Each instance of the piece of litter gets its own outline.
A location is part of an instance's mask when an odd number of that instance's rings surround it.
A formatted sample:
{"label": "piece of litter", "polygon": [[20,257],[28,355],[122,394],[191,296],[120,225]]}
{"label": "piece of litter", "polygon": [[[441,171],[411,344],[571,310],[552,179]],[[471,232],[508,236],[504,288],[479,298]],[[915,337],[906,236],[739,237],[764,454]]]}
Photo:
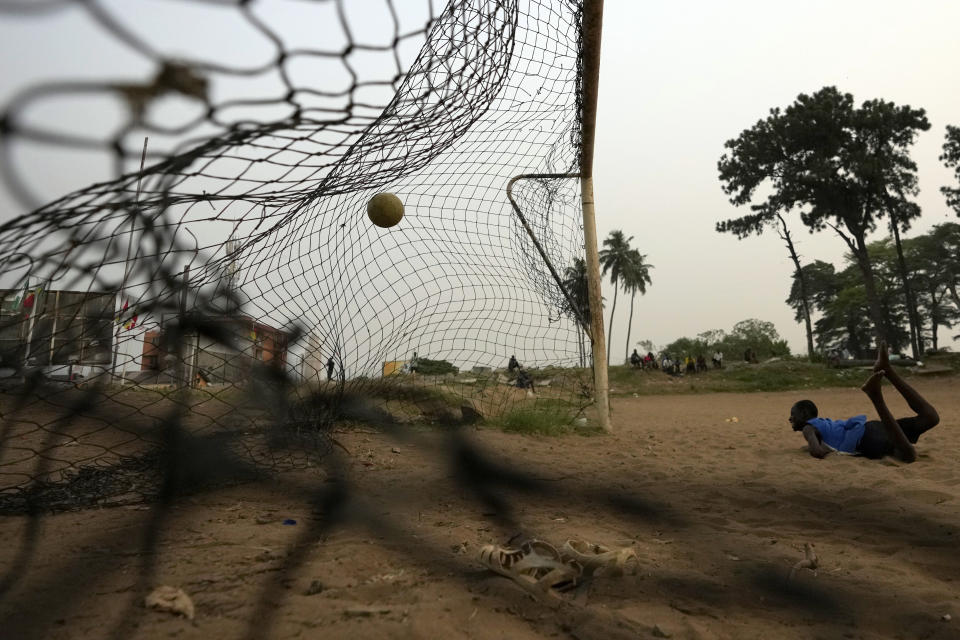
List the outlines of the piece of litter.
{"label": "piece of litter", "polygon": [[947,622],[951,621],[952,618],[950,614],[944,614],[941,618],[942,621]]}
{"label": "piece of litter", "polygon": [[161,611],[185,616],[188,620],[193,620],[195,611],[193,602],[187,594],[181,589],[169,586],[160,586],[153,590],[144,600],[144,606],[150,608]]}
{"label": "piece of litter", "polygon": [[819,565],[819,559],[815,552],[813,544],[805,543],[804,550],[805,558],[794,565],[790,571],[789,578],[792,580],[796,572],[800,569],[810,569],[816,576]]}
{"label": "piece of litter", "polygon": [[290,518],[282,520],[282,524],[285,525],[291,526],[297,524],[297,521],[294,519],[288,519]]}
{"label": "piece of litter", "polygon": [[396,447],[392,447],[394,448],[391,448],[391,452],[395,454],[399,454],[400,453],[400,449]]}

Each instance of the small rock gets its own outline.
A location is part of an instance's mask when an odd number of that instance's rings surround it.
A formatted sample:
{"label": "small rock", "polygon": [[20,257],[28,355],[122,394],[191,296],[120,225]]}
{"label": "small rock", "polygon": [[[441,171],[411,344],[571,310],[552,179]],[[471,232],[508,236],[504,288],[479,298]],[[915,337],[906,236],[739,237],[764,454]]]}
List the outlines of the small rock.
{"label": "small rock", "polygon": [[950,614],[944,614],[941,618],[942,621],[944,622],[948,622],[952,620],[952,618]]}
{"label": "small rock", "polygon": [[261,525],[268,524],[275,521],[275,519],[272,515],[266,514],[261,514],[263,515],[258,515],[255,519],[256,524]]}
{"label": "small rock", "polygon": [[399,448],[395,447],[393,447],[392,449],[391,447],[391,452],[395,454],[399,454],[401,452]]}
{"label": "small rock", "polygon": [[150,608],[161,611],[185,616],[188,620],[193,620],[195,612],[193,603],[189,596],[181,589],[169,586],[160,586],[153,590],[144,600],[144,606]]}
{"label": "small rock", "polygon": [[269,562],[282,559],[285,557],[285,554],[276,551],[270,550],[265,550],[253,558],[258,562]]}
{"label": "small rock", "polygon": [[658,624],[655,624],[652,631],[653,636],[661,638],[669,638],[673,635]]}
{"label": "small rock", "polygon": [[305,595],[309,596],[319,594],[324,590],[324,586],[320,580],[315,579],[311,582],[309,586],[305,592]]}

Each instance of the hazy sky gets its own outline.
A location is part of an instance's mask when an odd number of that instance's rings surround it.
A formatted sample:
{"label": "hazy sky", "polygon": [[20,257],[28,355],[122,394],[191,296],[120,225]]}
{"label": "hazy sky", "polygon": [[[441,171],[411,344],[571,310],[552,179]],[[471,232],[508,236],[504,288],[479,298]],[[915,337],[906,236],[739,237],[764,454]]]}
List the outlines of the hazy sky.
{"label": "hazy sky", "polygon": [[[921,0],[910,5],[888,0],[809,1],[801,3],[737,0],[661,4],[628,0],[606,0],[595,172],[599,235],[601,240],[613,229],[622,229],[653,266],[653,286],[637,303],[631,342],[649,339],[660,345],[710,329],[730,329],[739,319],[756,318],[773,321],[796,353],[805,350],[803,330],[785,303],[793,267],[781,242],[774,233],[742,240],[714,232],[715,222],[745,213],[729,204],[719,185],[716,166],[725,142],[767,115],[769,108],[788,106],[800,92],[810,93],[830,84],[853,94],[858,103],[875,97],[926,109],[933,128],[920,136],[912,155],[918,163],[923,213],[910,235],[927,231],[934,224],[956,219],[938,189],[953,177],[938,160],[946,124],[960,125],[960,42],[955,32],[960,20],[960,3],[955,0]],[[14,88],[30,78],[89,77],[118,71],[120,63],[110,47],[82,50],[92,61],[81,62],[76,43],[81,34],[51,19],[45,29],[26,31],[10,16],[0,19],[0,100],[8,100]],[[201,23],[181,20],[164,27],[164,3],[135,0],[105,0],[107,5],[149,9],[155,27],[171,36],[166,47],[197,47],[217,41]],[[61,154],[44,165],[59,183],[49,187],[59,194],[108,176],[106,162],[79,162],[77,155]],[[795,217],[792,228],[804,261],[819,259],[840,263],[846,245],[830,231],[811,236]],[[616,363],[624,352],[629,298],[620,296],[610,347]],[[96,120],[111,120],[103,105],[90,104],[91,116],[73,119],[89,127]],[[247,45],[229,50],[253,65],[258,49]],[[0,193],[0,220],[15,214],[16,207]],[[205,4],[171,3],[205,12]],[[941,343],[960,329],[941,330]],[[317,35],[304,28],[304,43]],[[613,295],[607,283],[603,294],[609,302]]]}
{"label": "hazy sky", "polygon": [[[622,229],[654,266],[653,285],[637,304],[631,341],[650,339],[659,345],[712,328],[730,329],[738,320],[753,317],[773,321],[794,352],[805,352],[804,332],[785,303],[793,268],[782,242],[774,233],[742,240],[713,231],[715,222],[747,213],[729,204],[719,185],[716,166],[725,142],[767,115],[769,108],[788,106],[801,93],[810,93],[830,84],[852,94],[857,102],[879,98],[926,109],[932,128],[920,136],[912,154],[919,167],[921,217],[908,236],[927,231],[933,224],[957,220],[938,188],[951,180],[952,175],[938,160],[947,124],[960,125],[960,40],[955,33],[960,20],[960,3],[955,0],[922,0],[911,4],[886,0],[811,1],[796,3],[743,0],[716,2],[655,3],[607,0],[605,7],[595,174],[598,228],[601,239],[613,229]],[[846,246],[832,231],[810,235],[796,215],[791,226],[804,262],[819,259],[840,264]],[[612,339],[613,360],[623,355],[628,311],[620,296]],[[940,330],[941,343],[960,329]]]}

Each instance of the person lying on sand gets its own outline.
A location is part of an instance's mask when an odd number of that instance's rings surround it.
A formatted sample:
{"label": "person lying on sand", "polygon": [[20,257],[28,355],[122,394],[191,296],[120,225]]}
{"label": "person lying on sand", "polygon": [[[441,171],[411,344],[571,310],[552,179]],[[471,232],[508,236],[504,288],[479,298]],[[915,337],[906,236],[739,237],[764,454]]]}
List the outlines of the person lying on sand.
{"label": "person lying on sand", "polygon": [[[890,455],[909,463],[916,460],[917,455],[913,445],[917,443],[919,436],[939,424],[939,416],[936,410],[890,366],[886,343],[881,343],[878,349],[878,356],[872,374],[860,389],[870,398],[881,420],[867,421],[865,415],[860,415],[844,420],[832,420],[818,417],[818,409],[811,400],[801,400],[792,406],[789,420],[794,431],[801,431],[809,445],[809,452],[813,457],[822,458],[832,451],[864,456],[875,460]],[[916,415],[898,420],[894,419],[884,400],[882,392],[882,381],[885,376],[897,389]]]}

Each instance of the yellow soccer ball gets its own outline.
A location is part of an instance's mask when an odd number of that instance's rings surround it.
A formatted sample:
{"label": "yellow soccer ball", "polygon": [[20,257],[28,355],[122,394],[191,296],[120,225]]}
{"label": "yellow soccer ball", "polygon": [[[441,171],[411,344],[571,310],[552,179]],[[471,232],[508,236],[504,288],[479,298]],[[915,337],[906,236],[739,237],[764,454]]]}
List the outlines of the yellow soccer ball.
{"label": "yellow soccer ball", "polygon": [[404,214],[404,206],[401,200],[394,194],[387,192],[382,192],[375,195],[368,201],[367,208],[367,213],[370,220],[376,225],[383,228],[387,228],[392,227],[399,223]]}

